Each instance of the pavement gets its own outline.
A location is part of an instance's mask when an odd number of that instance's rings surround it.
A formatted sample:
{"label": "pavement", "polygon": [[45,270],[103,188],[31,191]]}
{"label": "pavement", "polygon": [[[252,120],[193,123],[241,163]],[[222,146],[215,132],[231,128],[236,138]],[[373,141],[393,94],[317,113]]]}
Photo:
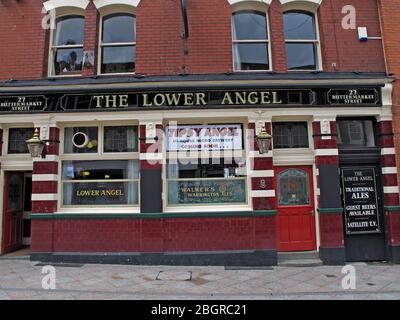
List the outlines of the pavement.
{"label": "pavement", "polygon": [[20,299],[25,300],[109,300],[188,300],[232,300],[262,300],[266,299],[279,300],[379,300],[383,299],[400,300],[400,265],[392,265],[384,263],[354,263],[356,289],[342,289],[342,280],[346,275],[342,273],[342,266],[286,267],[274,267],[261,269],[249,268],[229,268],[210,266],[210,267],[103,265],[85,264],[55,265],[55,289],[44,289],[42,285],[43,278],[47,275],[42,273],[44,264],[29,261],[27,257],[22,256],[0,257],[0,300]]}

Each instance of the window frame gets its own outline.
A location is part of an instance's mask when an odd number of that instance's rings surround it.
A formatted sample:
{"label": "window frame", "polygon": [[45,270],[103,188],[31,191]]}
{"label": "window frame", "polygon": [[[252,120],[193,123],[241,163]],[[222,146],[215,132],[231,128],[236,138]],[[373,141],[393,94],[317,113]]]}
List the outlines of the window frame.
{"label": "window frame", "polygon": [[[54,61],[56,50],[61,49],[66,49],[81,48],[84,52],[84,43],[77,45],[68,45],[54,46],[54,33],[56,29],[50,28],[49,48],[48,61],[48,77],[54,78],[61,77],[79,77],[83,76],[84,62],[84,53],[83,51],[82,64],[82,69],[79,73],[59,74],[60,75],[55,74],[55,65]],[[66,11],[62,14],[57,15],[51,18],[52,19],[51,24],[57,25],[57,21],[61,19],[65,19],[69,17],[78,17],[83,18],[84,23],[84,27],[83,32],[85,32],[85,25],[86,21],[84,12],[75,10],[70,11]],[[84,40],[84,33],[83,38]]]}
{"label": "window frame", "polygon": [[34,128],[35,130],[33,123],[32,125],[28,124],[22,124],[20,125],[15,125],[4,127],[3,128],[3,148],[2,153],[3,157],[9,157],[15,159],[19,159],[17,158],[23,159],[27,159],[31,160],[32,159],[30,153],[9,153],[9,147],[10,129],[32,129],[32,135],[33,137]]}
{"label": "window frame", "polygon": [[[283,29],[283,33],[285,46],[286,64],[288,62],[287,57],[286,44],[314,44],[315,56],[314,58],[317,65],[315,69],[289,69],[289,67],[287,64],[287,72],[308,72],[323,71],[322,55],[321,48],[320,35],[318,15],[316,11],[312,11],[305,9],[298,9],[292,8],[294,9],[289,9],[283,12],[283,18],[286,13],[304,13],[310,15],[314,17],[316,40],[304,39],[286,39],[285,34]],[[282,28],[286,28],[285,27],[284,23]]]}
{"label": "window frame", "polygon": [[[377,122],[376,118],[366,116],[368,117],[340,117],[336,119],[337,142],[338,148],[338,149],[342,150],[361,149],[372,149],[381,148],[379,141]],[[339,144],[339,134],[340,136],[339,129],[339,122],[341,122],[342,121],[362,121],[362,127],[364,138],[366,138],[367,137],[365,125],[365,121],[371,121],[372,123],[373,134],[374,140],[374,146],[358,145],[348,145],[342,144],[344,143]]]}
{"label": "window frame", "polygon": [[[104,121],[100,122],[85,122],[67,123],[61,126],[60,127],[60,152],[58,166],[59,177],[58,180],[58,190],[60,191],[58,194],[58,211],[67,213],[82,212],[94,213],[92,211],[110,213],[123,213],[125,209],[127,213],[140,213],[140,182],[141,184],[140,169],[139,169],[139,179],[130,179],[130,181],[137,181],[138,185],[138,203],[133,205],[98,205],[94,206],[76,205],[64,205],[63,200],[64,192],[62,172],[63,163],[67,161],[100,161],[104,160],[113,161],[127,161],[131,160],[138,161],[140,166],[140,145],[138,140],[138,148],[137,152],[120,152],[114,153],[104,152],[104,127],[133,126],[138,127],[138,137],[139,139],[139,123],[130,121],[128,122],[117,122]],[[98,152],[85,154],[85,153],[76,154],[64,152],[65,134],[65,128],[81,127],[98,127]]]}
{"label": "window frame", "polygon": [[[136,25],[137,27],[136,18],[136,13],[128,11],[107,11],[100,15],[99,24],[101,25],[99,26],[98,51],[98,61],[97,66],[98,64],[97,71],[98,75],[106,76],[121,75],[134,75],[136,72],[136,51],[137,41],[132,42],[112,43],[102,43],[104,24],[104,19],[108,17],[117,16],[133,16],[135,19],[135,40],[137,32]],[[135,47],[135,71],[131,72],[103,73],[102,70],[103,52],[103,48],[112,47],[124,47],[122,46],[131,47]]]}
{"label": "window frame", "polygon": [[[177,151],[167,151],[167,147],[163,147],[163,157],[164,161],[162,167],[163,193],[163,213],[172,213],[203,212],[216,212],[230,210],[251,210],[251,191],[248,186],[251,186],[251,177],[249,167],[249,145],[247,141],[245,133],[249,126],[244,122],[240,120],[220,121],[202,121],[197,119],[193,120],[179,121],[173,125],[182,126],[191,126],[196,125],[200,126],[215,125],[242,124],[242,150],[233,150],[232,155],[233,159],[240,157],[246,161],[246,176],[236,178],[245,180],[246,191],[245,198],[247,202],[239,203],[209,203],[201,204],[197,203],[187,204],[168,204],[169,197],[168,182],[171,180],[178,180],[176,179],[168,179],[167,173],[169,160],[174,159],[188,161],[193,160],[210,159],[214,151],[197,151],[195,156],[185,155],[187,156],[178,156],[179,152]],[[222,178],[201,178],[198,180],[205,179],[209,180],[228,179],[235,179],[233,178]],[[183,178],[180,180],[192,180],[194,179]],[[165,127],[169,126],[166,122]]]}
{"label": "window frame", "polygon": [[301,122],[307,123],[307,130],[308,144],[308,148],[279,148],[275,149],[274,146],[274,137],[272,137],[272,146],[275,153],[282,153],[289,152],[292,154],[298,152],[308,152],[314,150],[313,136],[312,123],[309,118],[301,117],[296,119],[292,118],[287,117],[289,118],[282,117],[284,118],[277,119],[273,119],[272,124],[272,131],[274,123],[287,123],[294,122],[292,123]]}
{"label": "window frame", "polygon": [[[286,120],[282,120],[278,121],[273,121],[272,124],[272,134],[273,138],[272,144],[273,150],[281,151],[282,150],[290,150],[294,151],[303,150],[310,150],[311,148],[312,141],[310,138],[310,126],[309,121],[305,120],[292,120],[284,121]],[[294,123],[292,124],[299,123],[303,123],[306,125],[307,133],[307,141],[308,147],[303,147],[293,148],[295,147],[289,148],[277,148],[275,147],[275,143],[274,132],[273,132],[275,123],[276,124],[288,124],[290,123]]]}
{"label": "window frame", "polygon": [[[261,10],[258,8],[239,8],[231,13],[231,22],[232,58],[232,64],[233,72],[241,72],[250,73],[254,72],[258,73],[263,72],[270,72],[273,70],[272,63],[272,56],[271,37],[268,10]],[[245,70],[235,69],[234,48],[235,44],[262,44],[264,43],[267,44],[268,52],[268,64],[269,68],[264,70],[263,69],[255,70]],[[260,14],[265,16],[266,28],[267,28],[266,33],[268,38],[264,40],[235,40],[233,32],[233,17],[235,14],[246,13],[251,13]]]}

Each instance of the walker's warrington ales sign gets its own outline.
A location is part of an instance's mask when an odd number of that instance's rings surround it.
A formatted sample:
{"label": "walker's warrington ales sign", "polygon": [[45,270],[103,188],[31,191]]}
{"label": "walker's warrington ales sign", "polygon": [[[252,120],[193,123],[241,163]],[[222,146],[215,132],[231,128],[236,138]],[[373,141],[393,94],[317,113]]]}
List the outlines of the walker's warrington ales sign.
{"label": "walker's warrington ales sign", "polygon": [[375,169],[373,168],[347,168],[342,170],[342,180],[344,197],[345,213],[345,227],[347,235],[373,233],[380,233],[379,213]]}
{"label": "walker's warrington ales sign", "polygon": [[168,194],[168,204],[203,204],[226,203],[246,203],[246,196],[245,179],[226,179],[224,180],[195,180],[173,181],[169,181]]}
{"label": "walker's warrington ales sign", "polygon": [[45,111],[47,107],[47,99],[43,96],[13,96],[11,97],[0,97],[0,112],[28,112],[41,111]]}

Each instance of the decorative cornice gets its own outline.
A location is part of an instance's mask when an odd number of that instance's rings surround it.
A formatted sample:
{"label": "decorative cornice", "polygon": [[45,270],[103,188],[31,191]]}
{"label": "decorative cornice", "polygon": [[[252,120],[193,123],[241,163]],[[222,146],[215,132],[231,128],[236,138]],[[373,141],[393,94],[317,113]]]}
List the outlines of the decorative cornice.
{"label": "decorative cornice", "polygon": [[45,2],[44,1],[43,5],[46,11],[56,10],[60,8],[67,7],[71,7],[80,9],[85,10],[89,4],[89,0],[67,0],[69,1],[61,0],[50,0]]}

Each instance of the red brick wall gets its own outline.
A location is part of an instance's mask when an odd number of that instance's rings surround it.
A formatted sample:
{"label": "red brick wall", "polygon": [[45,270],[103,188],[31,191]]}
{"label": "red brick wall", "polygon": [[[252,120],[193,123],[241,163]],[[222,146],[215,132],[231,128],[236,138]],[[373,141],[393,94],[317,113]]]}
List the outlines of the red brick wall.
{"label": "red brick wall", "polygon": [[[267,250],[276,248],[275,229],[275,220],[273,216],[264,217],[201,218],[140,219],[84,219],[34,220],[32,226],[32,252],[51,252],[53,247],[55,252],[173,252],[196,251],[241,250]],[[54,227],[53,244],[51,240],[52,236],[50,230]]]}
{"label": "red brick wall", "polygon": [[42,29],[41,23],[43,16],[41,12],[43,1],[19,1],[11,0],[9,1],[0,1],[0,41],[1,45],[0,54],[0,80],[18,79],[41,78],[43,70],[43,56],[48,49],[45,45],[45,30]]}
{"label": "red brick wall", "polygon": [[[197,0],[188,2],[188,12],[190,36],[186,43],[181,37],[183,26],[179,0],[142,0],[137,9],[137,73],[142,74],[219,73],[232,72],[231,24],[230,9],[227,0]],[[10,1],[0,1],[0,40],[3,45],[0,55],[0,80],[14,79],[40,78],[47,73],[48,33],[40,27],[43,16],[41,10],[43,1]],[[385,71],[382,46],[380,40],[371,40],[362,44],[358,39],[357,30],[344,30],[341,26],[343,6],[350,3],[345,0],[324,0],[319,11],[319,16],[323,63],[324,71]],[[270,22],[273,67],[276,72],[286,72],[286,63],[283,30],[282,8],[278,0],[273,0],[268,14]],[[369,36],[380,36],[380,30],[376,0],[352,0],[351,4],[355,6],[357,11],[357,26],[368,26]],[[99,20],[94,4],[90,4],[86,11],[85,50],[94,50],[97,57],[98,26]],[[388,0],[387,13],[398,12],[398,8],[390,9],[397,0]],[[83,70],[84,75],[89,76],[96,72],[96,68]],[[387,43],[393,43],[395,38],[388,36]],[[186,44],[189,52],[186,56],[183,52]],[[338,64],[336,69],[332,67],[332,63]],[[392,27],[388,24],[387,28],[390,32]],[[392,69],[396,63],[392,63]]]}
{"label": "red brick wall", "polygon": [[337,63],[337,71],[352,72],[352,71],[371,72],[385,72],[385,67],[382,42],[379,40],[370,40],[366,42],[360,42],[358,39],[358,29],[352,29],[346,30],[342,28],[342,20],[345,15],[342,12],[342,8],[347,5],[351,5],[355,7],[356,11],[356,27],[368,27],[368,35],[372,37],[377,37],[381,36],[377,0],[354,0],[350,1],[344,0],[323,0],[318,15],[319,19],[322,53],[323,67],[324,71],[335,71],[331,63]]}

